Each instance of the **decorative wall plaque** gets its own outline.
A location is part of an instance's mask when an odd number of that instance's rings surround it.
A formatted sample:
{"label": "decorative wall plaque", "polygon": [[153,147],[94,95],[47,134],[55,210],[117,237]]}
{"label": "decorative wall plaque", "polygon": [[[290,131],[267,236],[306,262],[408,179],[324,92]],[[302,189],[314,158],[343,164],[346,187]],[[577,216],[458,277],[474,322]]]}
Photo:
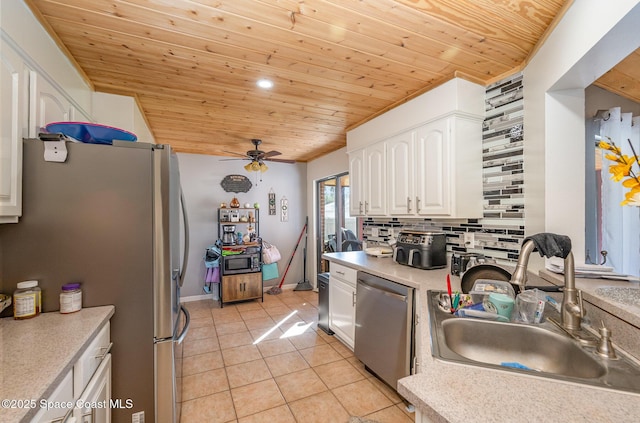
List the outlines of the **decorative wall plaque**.
{"label": "decorative wall plaque", "polygon": [[273,190],[274,189],[271,189],[268,195],[268,197],[269,215],[276,215],[276,196]]}
{"label": "decorative wall plaque", "polygon": [[226,192],[232,192],[237,193],[242,192],[246,193],[251,189],[252,185],[251,181],[247,177],[243,175],[226,175],[221,182],[221,185]]}
{"label": "decorative wall plaque", "polygon": [[281,221],[283,222],[287,222],[288,220],[288,201],[287,199],[284,195],[281,200]]}

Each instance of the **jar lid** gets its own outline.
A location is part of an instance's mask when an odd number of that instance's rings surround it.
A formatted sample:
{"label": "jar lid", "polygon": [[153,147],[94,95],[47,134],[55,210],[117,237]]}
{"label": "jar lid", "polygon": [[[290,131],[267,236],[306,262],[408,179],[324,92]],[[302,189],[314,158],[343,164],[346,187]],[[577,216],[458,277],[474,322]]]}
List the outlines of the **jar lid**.
{"label": "jar lid", "polygon": [[17,283],[17,288],[20,289],[24,289],[36,287],[38,286],[38,281],[36,280],[33,280],[29,281],[25,281]]}
{"label": "jar lid", "polygon": [[77,290],[80,289],[80,283],[69,283],[62,286],[62,290],[65,291]]}

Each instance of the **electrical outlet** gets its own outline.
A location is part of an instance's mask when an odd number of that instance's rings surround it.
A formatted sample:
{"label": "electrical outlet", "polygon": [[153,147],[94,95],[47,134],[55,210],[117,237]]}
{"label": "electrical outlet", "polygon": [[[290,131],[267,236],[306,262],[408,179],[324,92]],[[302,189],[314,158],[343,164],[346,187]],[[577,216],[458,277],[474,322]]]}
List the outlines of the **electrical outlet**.
{"label": "electrical outlet", "polygon": [[474,248],[475,246],[475,237],[473,232],[465,232],[464,235],[463,240],[465,249],[466,248]]}
{"label": "electrical outlet", "polygon": [[132,414],[132,423],[143,423],[145,422],[145,418],[144,411],[140,411],[142,412],[139,412]]}

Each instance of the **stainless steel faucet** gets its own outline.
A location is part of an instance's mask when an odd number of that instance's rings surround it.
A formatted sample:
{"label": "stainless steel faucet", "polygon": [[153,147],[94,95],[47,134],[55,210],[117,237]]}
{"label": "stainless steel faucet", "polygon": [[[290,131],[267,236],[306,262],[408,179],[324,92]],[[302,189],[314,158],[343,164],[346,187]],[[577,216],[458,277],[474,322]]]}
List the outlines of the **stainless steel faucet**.
{"label": "stainless steel faucet", "polygon": [[[582,305],[582,298],[581,291],[577,290],[575,286],[575,275],[574,260],[572,252],[569,252],[567,256],[564,260],[564,279],[563,298],[561,308],[561,323],[563,328],[570,331],[579,330],[581,326],[581,322],[584,315],[584,309]],[[531,253],[535,248],[534,241],[528,240],[523,243],[516,267],[512,275],[510,283],[520,286],[520,292],[525,291],[527,278],[527,269],[529,258]]]}

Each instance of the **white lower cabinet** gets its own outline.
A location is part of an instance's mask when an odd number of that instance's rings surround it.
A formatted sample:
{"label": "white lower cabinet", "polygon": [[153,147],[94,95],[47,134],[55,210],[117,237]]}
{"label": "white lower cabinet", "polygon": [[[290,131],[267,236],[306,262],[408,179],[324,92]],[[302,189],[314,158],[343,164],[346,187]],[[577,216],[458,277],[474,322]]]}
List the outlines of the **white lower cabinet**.
{"label": "white lower cabinet", "polygon": [[76,403],[76,407],[72,413],[76,423],[111,423],[111,354],[107,354],[101,363],[93,377]]}
{"label": "white lower cabinet", "polygon": [[357,280],[357,271],[353,269],[332,262],[330,266],[329,301],[329,326],[336,336],[352,349],[354,349],[355,323],[356,286]]}
{"label": "white lower cabinet", "polygon": [[[111,384],[110,323],[107,323],[100,331],[80,357],[47,399],[39,402],[40,409],[30,423],[111,423]],[[42,407],[43,401],[47,406]]]}

